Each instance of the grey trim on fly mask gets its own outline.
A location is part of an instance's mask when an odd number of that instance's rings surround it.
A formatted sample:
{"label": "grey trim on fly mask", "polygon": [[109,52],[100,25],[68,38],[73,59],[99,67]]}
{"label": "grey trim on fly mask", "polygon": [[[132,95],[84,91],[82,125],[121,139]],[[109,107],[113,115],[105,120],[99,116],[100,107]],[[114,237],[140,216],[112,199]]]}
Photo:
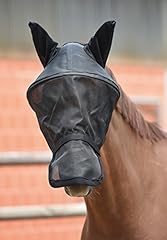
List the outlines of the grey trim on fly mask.
{"label": "grey trim on fly mask", "polygon": [[52,187],[61,187],[75,185],[79,184],[83,185],[94,186],[100,184],[103,178],[103,172],[99,153],[100,149],[104,142],[113,110],[119,98],[120,93],[117,85],[104,69],[111,45],[115,23],[115,21],[104,23],[101,27],[91,39],[88,44],[83,45],[79,43],[68,43],[59,48],[42,27],[36,23],[29,23],[31,30],[35,47],[39,57],[44,67],[44,71],[39,76],[36,81],[31,84],[27,92],[27,96],[29,103],[36,114],[40,128],[50,148],[53,153],[53,157],[49,165],[49,182]]}

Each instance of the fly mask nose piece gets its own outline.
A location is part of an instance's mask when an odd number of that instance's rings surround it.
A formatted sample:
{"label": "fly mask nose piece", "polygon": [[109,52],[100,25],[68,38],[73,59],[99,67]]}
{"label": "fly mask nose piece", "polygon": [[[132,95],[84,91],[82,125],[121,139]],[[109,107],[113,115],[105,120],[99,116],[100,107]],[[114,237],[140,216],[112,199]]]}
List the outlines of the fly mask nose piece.
{"label": "fly mask nose piece", "polygon": [[[115,22],[106,22],[98,31],[88,44],[84,45],[77,43],[69,43],[64,45],[60,48],[57,47],[57,43],[52,40],[43,28],[35,23],[30,23],[30,27],[32,32],[34,42],[37,52],[44,67],[44,71],[40,74],[36,81],[31,84],[27,92],[27,96],[29,103],[36,114],[40,128],[50,148],[53,153],[53,157],[49,165],[49,182],[52,187],[66,187],[67,194],[69,192],[69,186],[95,186],[101,183],[103,176],[103,172],[99,152],[106,135],[113,110],[119,97],[119,88],[115,81],[110,77],[104,69],[111,43],[112,37],[111,33],[107,35],[106,39],[108,39],[107,44],[97,40],[107,30],[112,29],[112,34],[114,28]],[[89,193],[90,188],[85,188],[85,195]],[[98,47],[103,44],[108,46]],[[39,44],[42,38],[43,42]],[[95,46],[98,42],[99,46]]]}

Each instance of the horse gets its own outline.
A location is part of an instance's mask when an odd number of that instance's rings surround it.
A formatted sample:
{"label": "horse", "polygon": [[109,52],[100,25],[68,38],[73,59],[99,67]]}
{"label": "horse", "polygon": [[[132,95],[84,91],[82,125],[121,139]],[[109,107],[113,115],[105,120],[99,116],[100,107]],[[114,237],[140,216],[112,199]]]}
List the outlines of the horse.
{"label": "horse", "polygon": [[[89,72],[91,64],[85,65],[85,60],[89,61],[79,49],[78,43],[74,43],[69,47],[70,55],[65,52],[61,55],[61,51],[42,28],[35,23],[30,23],[33,38],[36,49],[42,63],[46,68],[34,84],[32,84],[28,90],[27,96],[31,106],[36,113],[40,127],[54,155],[49,167],[49,180],[52,187],[65,187],[65,192],[71,196],[84,197],[87,210],[86,218],[82,232],[81,240],[167,240],[167,234],[166,222],[167,214],[167,204],[166,200],[167,196],[167,134],[157,124],[146,121],[136,106],[130,99],[119,85],[114,75],[110,69],[106,67],[106,62],[110,48],[115,22],[111,21],[104,24],[91,39],[89,44],[83,45],[82,49],[89,46],[87,53],[92,60],[97,63],[96,67],[103,68],[108,76],[106,81],[106,74],[102,80],[96,80],[100,86],[94,88],[95,82],[89,85],[89,81],[93,81],[92,77],[96,78],[95,71],[91,76],[89,75],[84,79],[85,89],[81,80],[69,77],[69,72],[65,72],[65,78],[68,74],[69,89],[62,87],[66,86],[58,76],[52,73],[50,78],[45,79],[50,71],[48,64],[53,63],[55,58],[59,55],[65,57],[65,62],[69,69],[68,60],[71,68],[72,64],[71,57],[83,56],[82,66],[79,60],[73,62],[80,67],[87,66]],[[96,132],[93,137],[86,138],[80,135],[74,134],[72,138],[68,138],[51,141],[55,134],[58,134],[62,123],[63,129],[68,127],[63,122],[63,115],[59,118],[59,122],[56,122],[55,111],[57,116],[63,110],[63,114],[67,113],[66,119],[68,120],[69,125],[77,120],[81,122],[80,118],[75,116],[82,112],[87,116],[96,111],[101,103],[105,102],[105,111],[99,116],[100,112],[95,115],[95,122],[98,122],[97,127],[89,122],[94,121],[89,117],[85,120],[86,124],[82,129],[86,129],[90,124]],[[58,108],[58,102],[50,108],[51,100],[48,96],[53,94],[52,99],[59,101],[65,99],[64,92],[70,92],[70,96],[63,106],[63,100]],[[94,110],[86,111],[82,104],[88,101],[90,97],[93,102],[94,97],[96,102]],[[74,101],[75,109],[72,109],[70,100],[77,91],[78,102]],[[70,125],[70,133],[75,128],[75,133],[82,130]],[[112,81],[112,90],[108,89],[109,79]],[[81,98],[80,87],[85,97],[88,93],[88,97]],[[89,88],[98,91],[89,94]],[[54,96],[59,94],[60,90],[61,95],[58,100]],[[58,129],[53,128],[54,123],[59,125]],[[100,137],[101,141],[97,144],[96,139]],[[115,99],[110,100],[110,92]],[[92,101],[85,105],[88,109]],[[107,104],[109,100],[114,101],[108,106]],[[66,106],[70,109],[70,114],[66,110]],[[45,42],[41,44],[41,39],[45,39]],[[56,88],[54,86],[55,82],[58,84]],[[98,121],[102,121],[101,126]],[[69,179],[66,174],[70,175]],[[107,90],[103,85],[107,86]],[[63,162],[62,166],[59,162]],[[53,69],[55,70],[55,63]],[[104,121],[104,114],[106,117]]]}
{"label": "horse", "polygon": [[[167,215],[167,205],[166,201],[167,195],[167,188],[166,184],[167,178],[167,152],[166,148],[167,144],[167,134],[163,131],[154,123],[147,122],[131,100],[121,89],[121,96],[113,113],[107,134],[105,142],[101,150],[101,154],[105,171],[105,178],[101,185],[94,189],[90,197],[85,197],[85,201],[87,208],[87,215],[81,239],[86,240],[95,239],[99,240],[103,239],[110,240],[114,239],[123,240],[163,240],[167,239],[166,219]],[[108,69],[110,73],[113,76],[112,72]]]}

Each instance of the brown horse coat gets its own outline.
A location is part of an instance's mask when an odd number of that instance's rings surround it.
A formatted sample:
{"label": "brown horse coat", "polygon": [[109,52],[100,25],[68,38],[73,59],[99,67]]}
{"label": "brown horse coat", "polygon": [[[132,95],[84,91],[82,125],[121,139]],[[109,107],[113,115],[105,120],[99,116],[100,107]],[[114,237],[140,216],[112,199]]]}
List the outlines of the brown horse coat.
{"label": "brown horse coat", "polygon": [[167,229],[166,225],[167,213],[167,135],[157,126],[153,123],[147,123],[135,106],[121,89],[121,97],[113,114],[105,142],[101,150],[102,159],[105,172],[105,177],[103,183],[93,191],[91,195],[85,198],[87,209],[87,216],[82,235],[82,240],[167,240]]}

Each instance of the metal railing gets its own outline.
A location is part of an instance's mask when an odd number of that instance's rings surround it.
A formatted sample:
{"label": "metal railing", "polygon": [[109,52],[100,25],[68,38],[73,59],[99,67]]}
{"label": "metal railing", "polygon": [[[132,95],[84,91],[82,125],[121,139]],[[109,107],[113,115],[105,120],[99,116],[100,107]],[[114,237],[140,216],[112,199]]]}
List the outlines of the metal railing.
{"label": "metal railing", "polygon": [[0,220],[4,220],[21,219],[43,218],[62,217],[80,216],[84,216],[86,213],[86,208],[84,204],[82,203],[78,203],[76,204],[59,204],[53,205],[55,204],[43,205],[37,205],[25,206],[5,207],[1,207],[0,210]]}
{"label": "metal railing", "polygon": [[49,162],[51,159],[51,154],[48,152],[40,151],[42,152],[0,152],[0,165],[5,165],[22,164],[44,164],[49,163]]}
{"label": "metal railing", "polygon": [[[59,204],[37,205],[14,206],[12,206],[0,207],[0,220],[22,219],[43,218],[61,217],[80,216],[84,216],[86,213],[86,208],[84,204],[85,203],[78,203],[76,204]],[[49,162],[51,158],[51,154],[48,152],[1,152],[0,155],[0,165],[6,165],[27,164],[46,164]]]}

